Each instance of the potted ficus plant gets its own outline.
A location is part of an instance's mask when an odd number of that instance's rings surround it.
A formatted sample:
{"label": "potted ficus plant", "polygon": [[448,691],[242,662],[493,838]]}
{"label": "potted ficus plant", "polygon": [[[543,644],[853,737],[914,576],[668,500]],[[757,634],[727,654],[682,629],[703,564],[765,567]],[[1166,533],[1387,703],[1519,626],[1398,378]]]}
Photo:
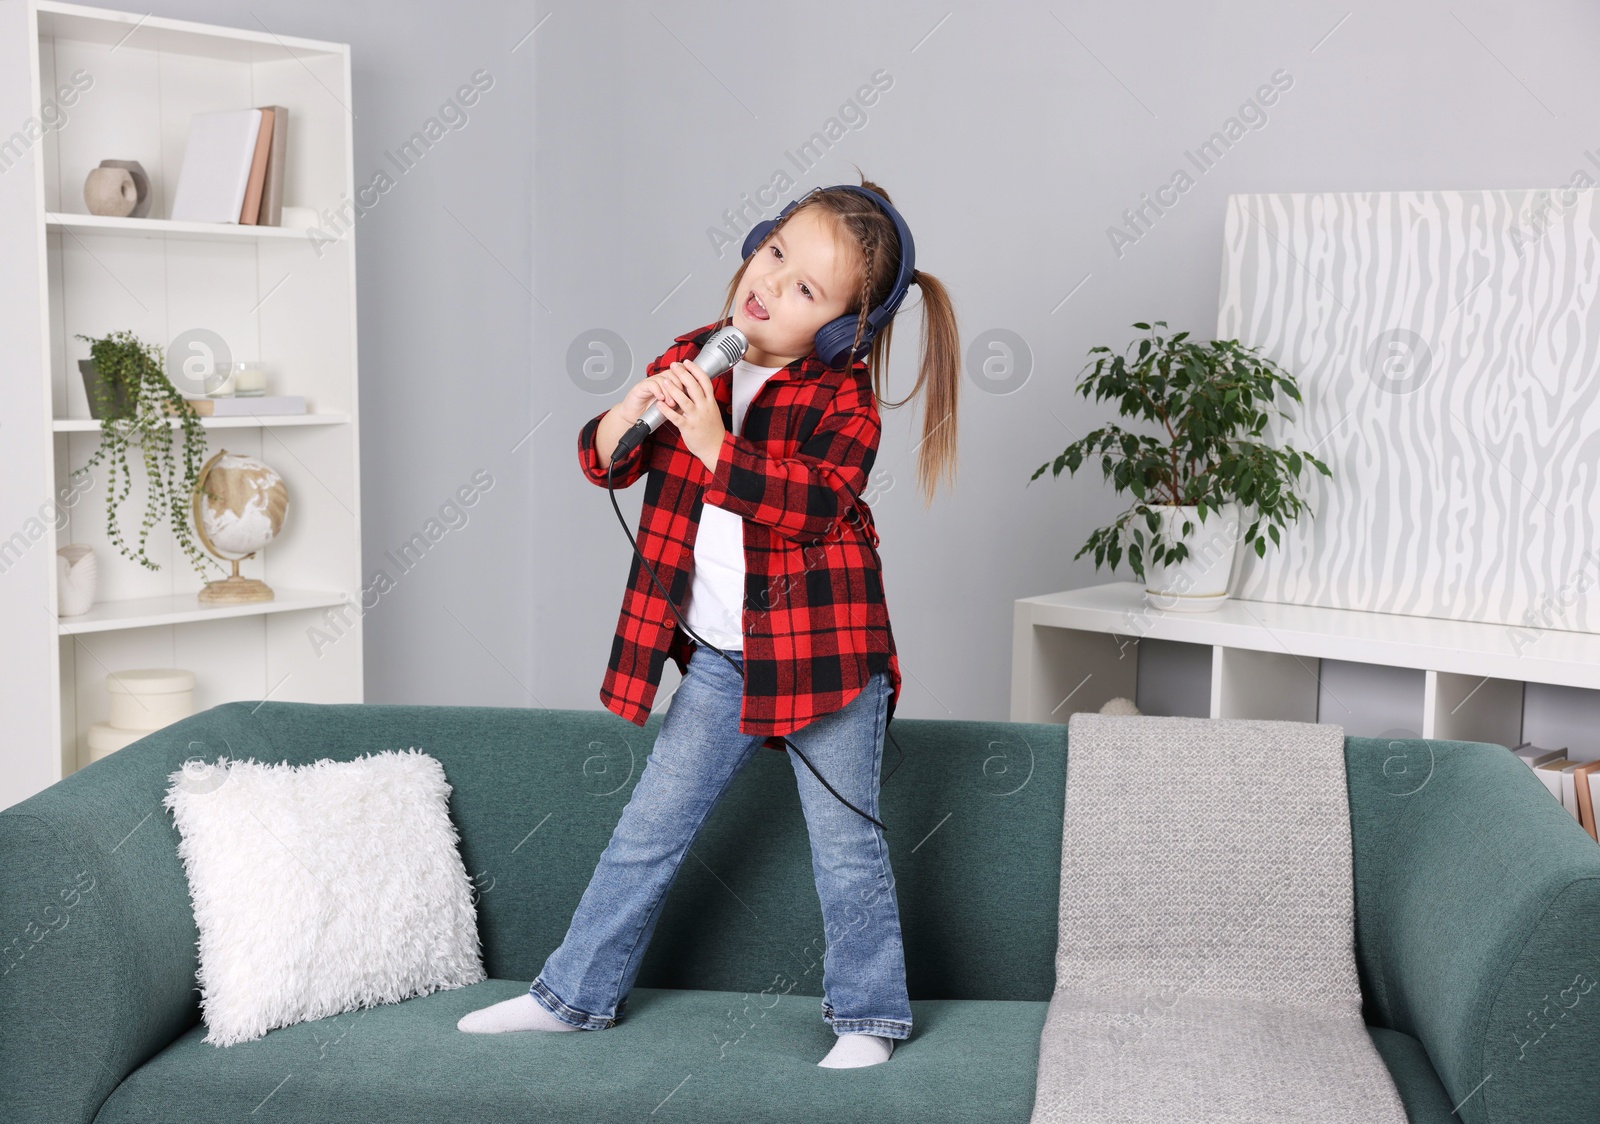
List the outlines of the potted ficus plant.
{"label": "potted ficus plant", "polygon": [[[161,567],[144,550],[149,532],[159,519],[167,517],[176,541],[202,576],[207,565],[221,569],[198,545],[189,518],[191,499],[206,452],[206,437],[198,415],[168,378],[159,348],[144,343],[124,329],[105,337],[75,336],[90,343],[90,359],[79,361],[93,416],[100,421],[102,440],[91,459],[72,475],[82,475],[109,455],[112,464],[106,487],[108,535],[124,556],[154,571]],[[130,444],[139,447],[147,476],[149,497],[136,550],[128,547],[118,522],[117,507],[132,491],[132,476],[127,454]],[[179,419],[184,433],[182,473],[177,468],[172,448],[174,415]]]}
{"label": "potted ficus plant", "polygon": [[1076,392],[1095,401],[1114,400],[1122,416],[1145,423],[1155,432],[1133,432],[1113,423],[1092,431],[1033,472],[1030,483],[1047,469],[1075,473],[1086,459],[1098,457],[1103,474],[1117,492],[1131,494],[1132,504],[1111,525],[1095,530],[1074,558],[1093,551],[1096,569],[1107,562],[1113,570],[1125,554],[1135,575],[1144,582],[1147,598],[1165,608],[1202,611],[1215,608],[1227,598],[1240,527],[1248,510],[1251,518],[1242,540],[1264,557],[1267,540],[1280,544],[1280,530],[1306,510],[1295,484],[1309,467],[1331,477],[1329,468],[1309,452],[1261,440],[1271,412],[1288,420],[1277,396],[1302,401],[1295,378],[1267,357],[1235,340],[1190,341],[1188,331],[1163,336],[1149,323],[1132,325],[1150,334],[1116,355],[1106,346],[1092,347]]}

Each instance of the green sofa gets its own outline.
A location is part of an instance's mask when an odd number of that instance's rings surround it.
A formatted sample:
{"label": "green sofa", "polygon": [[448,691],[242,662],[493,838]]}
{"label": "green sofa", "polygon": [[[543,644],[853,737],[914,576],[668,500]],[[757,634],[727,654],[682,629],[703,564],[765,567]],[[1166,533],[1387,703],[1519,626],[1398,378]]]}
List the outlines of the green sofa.
{"label": "green sofa", "polygon": [[[1065,726],[901,718],[892,729],[906,754],[882,794],[902,917],[915,1029],[887,1064],[853,1071],[817,1067],[834,1038],[820,1016],[822,925],[791,765],[762,748],[716,810],[679,871],[623,1020],[608,1032],[474,1036],[455,1029],[463,1013],[523,992],[559,940],[650,750],[662,715],[638,729],[608,712],[395,705],[323,705],[269,702],[223,704],[154,733],[0,814],[0,1121],[25,1122],[309,1121],[402,1122],[613,1121],[1028,1121],[1041,1031],[1052,988],[1067,747]],[[1347,739],[1359,962],[1372,1038],[1394,1076],[1413,1122],[1594,1122],[1600,1115],[1600,990],[1583,986],[1600,978],[1600,850],[1509,752],[1489,744]],[[305,762],[415,746],[439,758],[453,787],[452,810],[476,893],[488,982],[272,1032],[228,1049],[203,1044],[196,987],[197,935],[170,815],[160,806],[169,775],[190,757]]]}

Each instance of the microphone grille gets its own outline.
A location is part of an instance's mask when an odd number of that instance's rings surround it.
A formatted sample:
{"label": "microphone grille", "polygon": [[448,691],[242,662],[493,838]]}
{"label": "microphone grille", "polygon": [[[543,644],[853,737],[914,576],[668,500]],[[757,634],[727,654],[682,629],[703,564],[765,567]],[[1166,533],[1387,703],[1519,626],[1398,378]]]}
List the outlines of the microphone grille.
{"label": "microphone grille", "polygon": [[742,331],[732,326],[728,326],[717,333],[716,346],[726,354],[729,368],[740,359],[748,347],[748,341]]}
{"label": "microphone grille", "polygon": [[748,346],[748,340],[740,330],[730,325],[719,329],[706,338],[695,358],[696,362],[709,377],[715,377],[729,370],[742,357]]}

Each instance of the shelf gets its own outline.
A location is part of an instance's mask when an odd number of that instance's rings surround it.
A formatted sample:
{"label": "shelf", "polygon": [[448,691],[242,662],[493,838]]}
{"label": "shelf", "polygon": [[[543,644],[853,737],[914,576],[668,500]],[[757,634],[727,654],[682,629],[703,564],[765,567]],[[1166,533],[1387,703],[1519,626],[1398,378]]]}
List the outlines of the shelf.
{"label": "shelf", "polygon": [[1029,611],[1033,624],[1140,638],[1149,637],[1241,649],[1593,689],[1600,688],[1600,635],[1525,627],[1234,599],[1207,613],[1164,611],[1145,603],[1141,584],[1123,582],[1017,600],[1017,612]]}
{"label": "shelf", "polygon": [[1125,581],[1014,601],[1010,720],[1064,724],[1074,712],[1095,711],[1117,696],[1133,699],[1144,714],[1333,723],[1354,737],[1415,737],[1514,745],[1525,739],[1572,747],[1575,761],[1600,755],[1600,634],[1233,599],[1205,613],[1165,610],[1145,602],[1142,584]]}
{"label": "shelf", "polygon": [[146,13],[116,11],[48,0],[36,0],[40,36],[136,50],[149,50],[232,62],[253,63],[339,54],[345,48],[342,44],[282,35],[267,30],[257,31],[152,16]]}
{"label": "shelf", "polygon": [[[351,416],[346,411],[297,415],[271,415],[204,417],[199,419],[203,427],[208,429],[285,427],[290,426],[346,425],[351,423]],[[55,433],[100,432],[101,422],[97,419],[57,419],[52,423]],[[174,417],[169,420],[169,426],[178,427],[181,419]]]}
{"label": "shelf", "polygon": [[162,238],[170,236],[204,240],[247,241],[262,239],[304,239],[307,232],[304,228],[205,222],[178,222],[162,219],[136,218],[52,212],[46,212],[46,229],[50,231],[66,231],[96,235],[116,235],[139,238]]}
{"label": "shelf", "polygon": [[280,613],[342,605],[352,602],[352,596],[343,592],[288,589],[275,589],[275,600],[240,605],[200,606],[196,593],[101,602],[94,605],[85,614],[58,618],[59,633],[63,636],[177,624],[216,619]]}

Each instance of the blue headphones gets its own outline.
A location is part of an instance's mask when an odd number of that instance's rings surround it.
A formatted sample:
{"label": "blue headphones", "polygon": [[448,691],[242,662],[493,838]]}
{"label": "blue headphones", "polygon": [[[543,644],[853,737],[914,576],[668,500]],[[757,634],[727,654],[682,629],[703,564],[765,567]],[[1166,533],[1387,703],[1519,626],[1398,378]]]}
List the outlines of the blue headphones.
{"label": "blue headphones", "polygon": [[909,228],[897,210],[879,195],[859,186],[843,184],[827,188],[817,187],[785,206],[776,218],[757,223],[746,235],[742,248],[742,257],[748,259],[777,224],[815,191],[851,191],[870,200],[881,208],[895,225],[900,248],[899,265],[892,288],[885,300],[868,314],[861,341],[853,355],[847,355],[854,337],[859,312],[842,315],[821,327],[814,338],[816,354],[830,369],[851,365],[866,358],[877,332],[894,317],[912,282],[915,266],[915,247]]}

